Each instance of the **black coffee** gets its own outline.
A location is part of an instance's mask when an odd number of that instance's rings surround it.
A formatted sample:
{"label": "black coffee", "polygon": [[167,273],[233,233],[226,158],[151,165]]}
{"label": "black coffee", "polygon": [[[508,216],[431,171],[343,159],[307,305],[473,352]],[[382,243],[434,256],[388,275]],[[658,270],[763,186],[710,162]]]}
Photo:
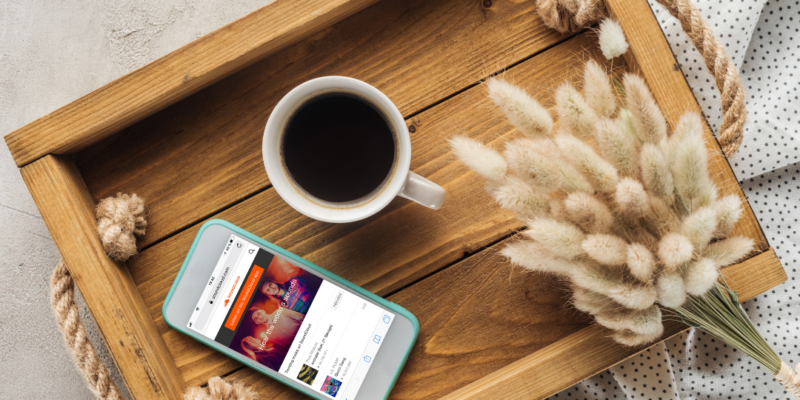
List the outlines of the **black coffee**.
{"label": "black coffee", "polygon": [[365,197],[381,186],[387,178],[395,161],[396,151],[395,136],[390,124],[374,106],[357,96],[344,93],[333,93],[321,95],[308,101],[299,108],[290,119],[282,140],[282,151],[286,168],[297,184],[314,197],[331,202],[348,202]]}

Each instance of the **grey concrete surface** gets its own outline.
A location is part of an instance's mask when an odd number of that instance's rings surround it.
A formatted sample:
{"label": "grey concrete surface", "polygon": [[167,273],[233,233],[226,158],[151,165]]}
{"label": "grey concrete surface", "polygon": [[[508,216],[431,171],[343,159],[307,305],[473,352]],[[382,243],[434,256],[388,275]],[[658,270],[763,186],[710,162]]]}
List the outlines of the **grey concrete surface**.
{"label": "grey concrete surface", "polygon": [[[270,2],[265,0],[74,0],[67,2],[44,0],[2,0],[0,4],[0,137],[72,101],[114,79]],[[60,257],[3,140],[0,146],[0,399],[87,399],[91,397],[65,348],[50,308],[48,286],[49,275]],[[111,369],[117,384],[128,394],[84,305],[80,301],[83,318],[92,340],[104,361]]]}

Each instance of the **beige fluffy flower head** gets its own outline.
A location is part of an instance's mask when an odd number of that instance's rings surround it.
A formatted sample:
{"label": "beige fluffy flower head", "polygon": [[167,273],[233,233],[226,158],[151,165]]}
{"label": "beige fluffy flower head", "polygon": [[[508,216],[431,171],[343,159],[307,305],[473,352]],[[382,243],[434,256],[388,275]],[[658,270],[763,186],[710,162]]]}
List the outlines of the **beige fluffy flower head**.
{"label": "beige fluffy flower head", "polygon": [[606,19],[601,22],[599,30],[599,41],[601,50],[605,58],[610,60],[624,54],[628,48],[628,44],[621,26],[616,20]]}
{"label": "beige fluffy flower head", "polygon": [[[522,88],[495,77],[487,84],[490,98],[521,134],[505,143],[502,154],[468,138],[453,138],[450,143],[459,159],[490,182],[487,186],[500,206],[513,211],[528,228],[501,252],[515,264],[531,271],[557,275],[573,289],[573,306],[593,315],[597,323],[615,331],[612,337],[621,344],[634,346],[657,341],[663,331],[659,306],[680,307],[688,297],[702,295],[716,284],[720,269],[747,256],[753,247],[752,239],[730,235],[742,212],[741,199],[735,195],[721,196],[709,175],[708,156],[702,135],[702,120],[696,114],[686,114],[672,133],[645,80],[629,73],[622,79],[624,90],[614,90],[605,66],[590,60],[582,74],[583,82],[566,82],[556,87],[554,111],[559,120],[554,124],[547,110]],[[608,19],[600,25],[600,47],[608,60],[622,55],[628,47],[620,25]]]}

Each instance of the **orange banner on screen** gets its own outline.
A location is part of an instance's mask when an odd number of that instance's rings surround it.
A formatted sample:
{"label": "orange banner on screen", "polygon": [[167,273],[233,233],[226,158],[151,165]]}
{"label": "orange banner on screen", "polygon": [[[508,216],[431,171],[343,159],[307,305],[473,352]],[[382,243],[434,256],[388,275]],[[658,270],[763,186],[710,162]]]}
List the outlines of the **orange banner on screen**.
{"label": "orange banner on screen", "polygon": [[232,309],[231,313],[226,322],[225,327],[231,330],[235,330],[242,317],[249,302],[264,271],[264,269],[256,265],[254,265],[252,270],[242,287],[240,295]]}

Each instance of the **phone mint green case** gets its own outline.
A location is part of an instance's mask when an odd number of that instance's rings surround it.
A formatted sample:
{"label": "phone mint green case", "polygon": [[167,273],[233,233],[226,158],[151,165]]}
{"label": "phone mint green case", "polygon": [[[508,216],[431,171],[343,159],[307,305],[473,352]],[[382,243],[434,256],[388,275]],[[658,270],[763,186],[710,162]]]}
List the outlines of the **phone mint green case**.
{"label": "phone mint green case", "polygon": [[209,226],[216,225],[224,226],[239,235],[313,271],[327,279],[336,282],[377,303],[383,307],[407,318],[411,321],[414,329],[414,335],[411,346],[406,350],[399,368],[392,379],[391,384],[383,396],[385,400],[394,386],[402,369],[419,334],[419,323],[415,316],[405,309],[378,296],[320,267],[241,228],[221,219],[214,219],[208,221],[201,227],[179,272],[162,306],[162,315],[169,326],[228,356],[249,366],[269,377],[277,380],[305,394],[318,399],[328,400],[328,398],[307,388],[285,378],[276,372],[272,373],[263,370],[260,364],[251,359],[233,351],[194,332],[185,327],[174,325],[166,316],[166,309],[196,247],[202,234]]}

